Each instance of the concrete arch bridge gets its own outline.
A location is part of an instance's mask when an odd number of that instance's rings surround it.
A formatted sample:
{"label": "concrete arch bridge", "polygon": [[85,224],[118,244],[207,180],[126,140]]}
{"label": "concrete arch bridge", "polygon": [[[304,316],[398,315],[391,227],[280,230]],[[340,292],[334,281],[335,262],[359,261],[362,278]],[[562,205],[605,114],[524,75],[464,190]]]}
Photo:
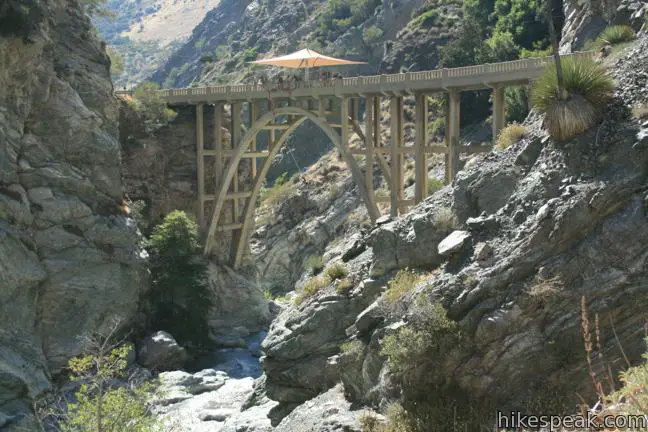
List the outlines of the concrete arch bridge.
{"label": "concrete arch bridge", "polygon": [[[309,119],[325,133],[342,156],[358,188],[373,222],[380,216],[377,203],[386,199],[376,196],[373,186],[374,164],[378,165],[389,189],[390,215],[395,216],[406,211],[408,206],[418,203],[427,196],[427,156],[432,153],[444,153],[446,160],[446,182],[451,182],[456,174],[460,149],[460,92],[470,90],[493,89],[492,125],[494,138],[504,125],[504,90],[506,86],[530,84],[553,62],[553,58],[535,58],[492,64],[389,75],[354,77],[325,82],[315,81],[294,83],[290,89],[274,89],[261,85],[240,85],[160,90],[155,92],[171,106],[195,105],[195,133],[197,165],[197,219],[206,236],[204,254],[213,255],[219,233],[232,231],[231,251],[227,254],[233,268],[240,266],[254,222],[255,203],[273,159],[292,132]],[[444,144],[430,144],[428,138],[428,94],[446,94],[446,133]],[[404,121],[403,98],[408,95],[415,96],[415,142],[413,146],[404,146],[403,133]],[[405,154],[413,154],[415,162],[415,199],[403,200],[403,162]],[[385,98],[390,101],[390,143],[381,143],[380,103]],[[353,133],[358,134],[364,145],[359,149],[350,149],[349,140]],[[268,134],[268,148],[257,148],[257,138],[262,134]],[[250,175],[248,181],[241,181],[239,173],[243,164],[248,164]],[[563,56],[592,57],[592,52],[579,52]],[[214,167],[215,176],[206,176],[206,164]],[[229,105],[230,121],[225,125],[224,108]],[[231,139],[226,140],[222,131],[224,125],[228,128]],[[357,157],[366,159],[363,171]],[[127,90],[116,94],[133,94]]]}

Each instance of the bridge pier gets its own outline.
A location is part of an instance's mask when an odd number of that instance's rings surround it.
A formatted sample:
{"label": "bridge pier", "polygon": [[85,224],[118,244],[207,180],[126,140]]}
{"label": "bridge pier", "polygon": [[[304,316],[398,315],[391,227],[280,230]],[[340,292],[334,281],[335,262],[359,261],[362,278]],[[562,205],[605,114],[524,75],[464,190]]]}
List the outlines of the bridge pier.
{"label": "bridge pier", "polygon": [[199,103],[196,107],[196,145],[197,167],[197,209],[196,213],[198,226],[202,229],[205,223],[205,201],[204,150],[204,105]]}
{"label": "bridge pier", "polygon": [[428,140],[428,100],[426,94],[420,93],[416,94],[415,107],[415,203],[419,203],[427,197],[427,157],[426,148]]}
{"label": "bridge pier", "polygon": [[496,143],[499,133],[503,128],[505,124],[505,86],[500,84],[493,86],[493,98],[492,117],[492,132],[493,146]]}
{"label": "bridge pier", "polygon": [[458,170],[459,156],[460,132],[460,92],[453,89],[447,93],[446,128],[445,138],[446,152],[446,184],[453,183]]}
{"label": "bridge pier", "polygon": [[403,157],[403,119],[404,115],[403,108],[403,98],[400,96],[393,96],[390,101],[391,119],[391,190],[391,202],[390,215],[395,218],[400,211],[404,213],[405,209],[402,203],[403,183],[403,171],[402,167]]}

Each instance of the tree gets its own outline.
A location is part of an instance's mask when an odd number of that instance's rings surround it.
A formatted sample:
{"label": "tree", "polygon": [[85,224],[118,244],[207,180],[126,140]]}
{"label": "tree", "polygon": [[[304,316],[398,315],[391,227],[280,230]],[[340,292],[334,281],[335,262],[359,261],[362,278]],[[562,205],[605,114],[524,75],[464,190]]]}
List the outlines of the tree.
{"label": "tree", "polygon": [[123,57],[116,51],[113,48],[109,47],[107,49],[107,54],[111,62],[111,74],[114,79],[121,75],[124,70],[124,66]]}
{"label": "tree", "polygon": [[174,211],[166,216],[160,225],[155,227],[148,243],[152,284],[148,296],[151,309],[151,328],[165,330],[173,334],[181,345],[197,348],[209,347],[210,343],[207,318],[212,302],[207,282],[207,267],[199,249],[197,225],[183,211]]}
{"label": "tree", "polygon": [[156,420],[152,417],[148,402],[152,395],[150,385],[141,385],[137,386],[123,385],[113,386],[116,379],[124,378],[128,362],[127,361],[131,348],[128,344],[119,346],[120,342],[114,340],[120,325],[116,320],[107,334],[97,334],[86,338],[87,353],[70,360],[68,364],[72,380],[83,382],[76,393],[74,401],[67,401],[65,413],[53,413],[59,419],[57,427],[62,432],[151,432],[155,430]]}

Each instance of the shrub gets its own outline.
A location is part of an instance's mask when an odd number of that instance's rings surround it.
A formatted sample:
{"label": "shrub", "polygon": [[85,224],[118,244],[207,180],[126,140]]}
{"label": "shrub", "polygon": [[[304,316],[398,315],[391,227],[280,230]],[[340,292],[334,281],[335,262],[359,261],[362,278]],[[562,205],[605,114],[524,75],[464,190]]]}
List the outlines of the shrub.
{"label": "shrub", "polygon": [[[416,308],[410,313],[411,317],[410,322],[384,338],[382,342],[381,354],[386,356],[389,368],[403,391],[395,411],[388,410],[388,432],[428,432],[430,423],[435,425],[434,430],[464,430],[464,423],[471,414],[481,408],[471,401],[465,400],[465,396],[452,385],[441,366],[446,356],[453,356],[453,352],[460,350],[464,343],[462,332],[456,323],[449,318],[441,305],[432,302],[425,294],[417,299]],[[458,429],[452,429],[455,418]],[[470,426],[467,430],[479,430]]]}
{"label": "shrub", "polygon": [[295,304],[300,305],[307,299],[312,297],[320,291],[325,288],[329,285],[331,281],[325,274],[321,276],[315,277],[308,280],[302,289],[295,298]]}
{"label": "shrub", "polygon": [[148,296],[151,307],[151,328],[165,330],[174,335],[180,344],[191,344],[197,347],[205,347],[209,345],[209,329],[207,323],[207,317],[212,304],[211,296],[206,279],[207,265],[202,256],[198,242],[198,229],[196,223],[189,219],[183,211],[174,211],[166,216],[160,225],[154,227],[148,246],[152,284]]}
{"label": "shrub", "polygon": [[420,276],[413,271],[406,268],[399,271],[393,279],[388,282],[385,297],[388,303],[393,304],[403,297],[407,293],[413,290],[420,279]]}
{"label": "shrub", "polygon": [[435,226],[440,230],[444,231],[448,231],[457,227],[458,223],[456,217],[450,208],[444,207],[437,211],[433,218]]}
{"label": "shrub", "polygon": [[139,85],[135,90],[135,96],[130,102],[133,109],[140,117],[144,125],[144,129],[146,133],[151,133],[172,121],[177,116],[176,112],[169,108],[161,97],[155,92],[159,89],[159,85],[150,82],[146,82]]}
{"label": "shrub", "polygon": [[380,28],[374,25],[368,27],[363,30],[363,39],[366,44],[370,46],[373,46],[379,43],[382,39],[384,32]]}
{"label": "shrub", "polygon": [[546,115],[546,124],[551,136],[560,140],[570,139],[592,127],[599,118],[599,110],[611,97],[614,87],[613,80],[602,67],[589,59],[581,58],[567,58],[562,61],[562,70],[565,88],[568,94],[567,100],[561,100],[558,94],[558,86],[555,66],[550,65],[536,83],[532,97],[533,106]]}
{"label": "shrub", "polygon": [[362,432],[387,432],[386,427],[376,416],[370,413],[363,413],[358,420],[362,429]]}
{"label": "shrub", "polygon": [[348,273],[348,268],[344,263],[340,262],[336,262],[327,268],[325,272],[328,277],[332,281],[346,277]]}
{"label": "shrub", "polygon": [[515,122],[508,125],[502,129],[497,137],[496,147],[503,150],[507,148],[514,143],[518,141],[523,137],[526,132],[526,127]]}
{"label": "shrub", "polygon": [[249,48],[243,51],[243,57],[244,61],[251,61],[255,60],[258,56],[258,51],[254,48]]}
{"label": "shrub", "polygon": [[427,181],[427,186],[428,194],[430,195],[443,188],[445,183],[441,180],[434,178],[428,178]]}
{"label": "shrub", "polygon": [[518,86],[510,86],[505,88],[505,96],[506,118],[507,122],[523,122],[526,118],[529,112],[529,107],[528,92],[526,87]]}
{"label": "shrub", "polygon": [[315,276],[320,273],[324,269],[323,259],[321,255],[313,255],[306,259],[304,266],[308,271],[310,275]]}
{"label": "shrub", "polygon": [[259,204],[266,206],[273,206],[278,204],[288,197],[295,189],[295,185],[289,182],[288,173],[282,173],[275,181],[271,188],[262,187],[259,194]]}
{"label": "shrub", "polygon": [[[87,339],[88,353],[72,359],[68,363],[71,381],[78,381],[82,383],[74,395],[76,401],[67,401],[65,413],[48,412],[45,416],[51,415],[59,420],[56,429],[62,432],[149,432],[157,430],[157,423],[151,415],[148,402],[151,396],[151,385],[110,387],[114,380],[126,378],[127,359],[132,348],[126,344],[118,347],[112,337],[120,324],[116,322],[107,336],[97,335]],[[40,415],[44,414],[45,409],[41,410],[37,408]]]}
{"label": "shrub", "polygon": [[626,25],[615,25],[606,27],[594,42],[594,48],[601,48],[606,45],[616,45],[622,43],[631,41],[635,39],[636,35],[633,29]]}

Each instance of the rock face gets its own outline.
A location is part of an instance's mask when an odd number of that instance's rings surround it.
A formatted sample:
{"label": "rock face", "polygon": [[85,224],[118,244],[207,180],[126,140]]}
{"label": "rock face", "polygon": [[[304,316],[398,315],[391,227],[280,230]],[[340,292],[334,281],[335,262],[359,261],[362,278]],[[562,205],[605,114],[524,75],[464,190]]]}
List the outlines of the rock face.
{"label": "rock face", "polygon": [[363,432],[363,429],[358,420],[362,412],[358,411],[351,411],[350,404],[344,397],[342,386],[339,385],[315,398],[303,404],[284,419],[275,429],[276,432],[332,432],[336,431],[355,432]]}
{"label": "rock face", "polygon": [[22,408],[18,403],[5,404],[17,398],[26,402],[49,387],[49,378],[64,366],[68,358],[81,352],[84,347],[78,337],[94,331],[105,331],[115,318],[129,320],[134,316],[145,280],[138,252],[136,227],[123,205],[117,120],[117,106],[109,76],[109,61],[87,18],[75,1],[33,0],[27,2],[8,0],[0,9],[0,128],[0,314],[3,318],[0,328],[0,411],[11,412]]}
{"label": "rock face", "polygon": [[615,24],[630,25],[637,31],[643,26],[643,15],[647,13],[643,2],[634,0],[592,0],[586,1],[568,0],[563,5],[565,19],[560,46],[561,52],[571,52],[581,50],[587,40],[594,40],[608,24]]}
{"label": "rock face", "polygon": [[[435,398],[434,387],[450,398],[468,394],[480,403],[492,402],[500,409],[528,410],[532,405],[572,410],[577,393],[591,395],[591,380],[582,364],[581,305],[584,298],[593,327],[594,314],[598,314],[605,356],[610,365],[623,356],[616,346],[611,321],[629,360],[638,361],[644,348],[636,334],[643,327],[644,307],[648,298],[643,282],[648,274],[648,206],[648,126],[628,117],[618,98],[606,107],[603,124],[569,142],[556,143],[542,134],[541,121],[532,116],[527,124],[529,135],[506,150],[485,154],[471,167],[459,173],[454,184],[439,191],[403,217],[379,226],[367,237],[368,249],[350,263],[355,277],[383,276],[379,281],[362,283],[346,296],[335,293],[330,286],[298,306],[285,309],[274,322],[264,346],[267,396],[281,403],[269,414],[274,422],[296,421],[304,400],[326,392],[342,379],[346,393],[352,401],[383,408],[407,389],[391,373],[382,350],[385,337],[415,324],[421,316],[417,299],[423,298],[442,306],[457,326],[463,340],[441,352],[427,351],[420,373],[422,390]],[[365,291],[375,283],[381,288],[396,270],[404,268],[436,269],[423,277],[424,282],[394,305],[386,305],[380,289]],[[636,102],[644,102],[641,90],[627,74],[647,61],[648,51],[636,49],[627,53],[615,70],[620,87],[616,95],[635,94]],[[439,244],[456,228],[472,239],[447,258],[438,253]],[[355,260],[364,260],[369,266],[353,266]],[[416,389],[416,380],[406,385]]]}

